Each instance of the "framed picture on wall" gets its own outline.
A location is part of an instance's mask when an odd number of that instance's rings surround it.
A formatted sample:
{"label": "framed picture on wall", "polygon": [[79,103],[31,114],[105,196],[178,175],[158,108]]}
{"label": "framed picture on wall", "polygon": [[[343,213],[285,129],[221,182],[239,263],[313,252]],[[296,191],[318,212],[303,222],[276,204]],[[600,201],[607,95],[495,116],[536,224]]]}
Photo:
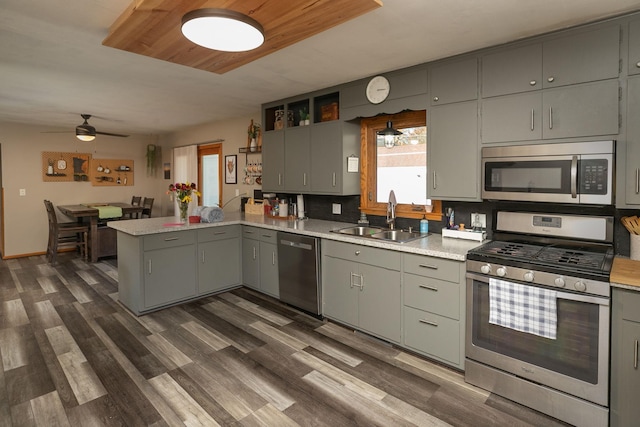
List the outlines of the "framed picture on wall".
{"label": "framed picture on wall", "polygon": [[226,155],[225,158],[225,184],[237,184],[237,155]]}

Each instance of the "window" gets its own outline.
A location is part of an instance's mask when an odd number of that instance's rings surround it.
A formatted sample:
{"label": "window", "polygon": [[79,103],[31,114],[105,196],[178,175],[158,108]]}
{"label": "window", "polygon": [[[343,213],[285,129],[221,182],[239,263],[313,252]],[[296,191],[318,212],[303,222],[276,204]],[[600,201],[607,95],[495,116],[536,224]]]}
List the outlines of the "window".
{"label": "window", "polygon": [[[361,148],[362,168],[361,191],[361,210],[368,214],[385,216],[390,190],[394,191],[397,201],[396,215],[400,217],[413,218],[421,218],[425,212],[425,205],[432,205],[432,214],[427,214],[427,218],[437,220],[441,218],[441,202],[426,199],[427,167],[427,143],[426,110],[409,111],[392,115],[383,115],[361,120]],[[385,137],[376,134],[386,128],[387,121],[392,121],[393,127],[403,133],[385,144]]]}
{"label": "window", "polygon": [[224,170],[222,166],[222,144],[211,144],[198,147],[198,190],[202,193],[201,204],[204,206],[222,206],[221,202],[222,186],[222,171]]}

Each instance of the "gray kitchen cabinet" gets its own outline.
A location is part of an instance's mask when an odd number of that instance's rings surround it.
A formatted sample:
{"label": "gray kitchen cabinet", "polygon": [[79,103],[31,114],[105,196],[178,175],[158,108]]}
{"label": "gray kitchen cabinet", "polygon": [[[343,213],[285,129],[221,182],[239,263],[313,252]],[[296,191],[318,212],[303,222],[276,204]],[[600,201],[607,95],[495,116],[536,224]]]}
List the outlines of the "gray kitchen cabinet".
{"label": "gray kitchen cabinet", "polygon": [[428,112],[428,156],[427,193],[429,198],[444,200],[460,200],[475,201],[480,200],[479,173],[478,120],[478,101],[470,101],[433,107]]}
{"label": "gray kitchen cabinet", "polygon": [[310,180],[312,193],[350,195],[360,194],[360,174],[356,172],[349,172],[347,166],[348,156],[359,156],[360,150],[360,127],[356,124],[336,120],[323,123],[314,124],[311,128],[311,166],[311,175]]}
{"label": "gray kitchen cabinet", "polygon": [[610,426],[614,427],[635,425],[640,419],[640,407],[638,403],[637,394],[640,389],[640,362],[639,358],[640,326],[640,292],[613,287],[612,298],[611,374]]}
{"label": "gray kitchen cabinet", "polygon": [[619,85],[617,80],[607,80],[547,90],[543,92],[542,118],[543,138],[549,139],[586,136],[615,135],[619,133]]}
{"label": "gray kitchen cabinet", "polygon": [[464,289],[465,264],[461,262],[412,254],[403,254],[403,314],[404,324],[403,345],[411,349],[459,369],[464,369],[465,298]]}
{"label": "gray kitchen cabinet", "polygon": [[543,43],[543,88],[548,88],[608,79],[617,78],[619,74],[620,62],[620,25],[614,24],[556,37]]}
{"label": "gray kitchen cabinet", "polygon": [[475,56],[460,60],[450,61],[433,65],[429,70],[429,82],[431,102],[432,106],[471,100],[478,98],[478,61]]}
{"label": "gray kitchen cabinet", "polygon": [[277,232],[274,230],[248,226],[242,226],[242,261],[243,283],[247,286],[277,298],[279,297],[279,288],[277,250]]}
{"label": "gray kitchen cabinet", "polygon": [[285,147],[284,142],[285,134],[285,130],[273,130],[263,133],[262,150],[262,162],[263,166],[262,179],[263,190],[273,192],[284,191],[285,179]]}
{"label": "gray kitchen cabinet", "polygon": [[198,230],[197,236],[198,242],[197,246],[198,254],[198,295],[220,291],[241,284],[241,226],[237,225],[230,226],[215,227]]}
{"label": "gray kitchen cabinet", "polygon": [[322,258],[323,314],[327,317],[354,327],[381,338],[397,343],[401,341],[401,254],[393,251],[322,239]]}
{"label": "gray kitchen cabinet", "polygon": [[502,49],[496,52],[488,54],[482,57],[482,97],[490,97],[538,90],[542,88],[542,44],[538,43],[510,49]]}
{"label": "gray kitchen cabinet", "polygon": [[490,143],[538,140],[588,136],[615,135],[619,133],[619,97],[617,80],[607,80],[539,91],[487,98],[482,100],[482,144]]}
{"label": "gray kitchen cabinet", "polygon": [[310,156],[311,152],[310,126],[301,126],[287,129],[285,135],[285,169],[286,173],[285,182],[285,191],[304,193],[309,192],[311,188],[311,175],[310,170],[311,160]]}
{"label": "gray kitchen cabinet", "polygon": [[628,28],[629,37],[628,58],[628,74],[631,75],[640,74],[640,19],[630,21]]}
{"label": "gray kitchen cabinet", "polygon": [[[626,137],[626,156],[624,157],[625,177],[624,185],[625,197],[624,203],[630,205],[636,205],[640,204],[640,120],[637,119],[640,117],[640,76],[628,77],[627,84],[627,110]],[[621,191],[620,187],[617,191]]]}

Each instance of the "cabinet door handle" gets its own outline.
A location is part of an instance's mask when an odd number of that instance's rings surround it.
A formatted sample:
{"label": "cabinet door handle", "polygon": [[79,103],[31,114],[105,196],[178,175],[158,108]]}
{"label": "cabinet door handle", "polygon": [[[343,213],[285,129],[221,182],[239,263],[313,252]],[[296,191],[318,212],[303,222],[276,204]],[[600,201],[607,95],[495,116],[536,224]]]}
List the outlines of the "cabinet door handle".
{"label": "cabinet door handle", "polygon": [[549,129],[553,129],[553,116],[552,107],[549,107]]}
{"label": "cabinet door handle", "polygon": [[551,83],[552,82],[556,79],[552,76],[551,76],[547,78],[547,81]]}
{"label": "cabinet door handle", "polygon": [[636,168],[635,173],[635,182],[636,180],[635,187],[635,193],[638,194],[640,193],[640,169],[638,168]]}
{"label": "cabinet door handle", "polygon": [[359,250],[357,250],[354,252],[356,256],[360,255],[361,251]]}
{"label": "cabinet door handle", "polygon": [[436,189],[436,173],[434,170],[433,175],[433,189]]}
{"label": "cabinet door handle", "polygon": [[253,260],[256,260],[256,248],[254,245],[253,250]]}
{"label": "cabinet door handle", "polygon": [[637,369],[638,367],[638,357],[639,343],[638,339],[636,339],[634,345],[634,369]]}
{"label": "cabinet door handle", "polygon": [[306,172],[304,173],[303,174],[303,186],[306,186],[307,184],[307,176]]}
{"label": "cabinet door handle", "polygon": [[531,86],[535,86],[537,83],[537,81],[535,80],[531,80],[530,83]]}
{"label": "cabinet door handle", "polygon": [[165,238],[164,241],[175,241],[179,240],[179,237],[175,237],[171,238]]}
{"label": "cabinet door handle", "polygon": [[637,62],[636,65],[637,68],[640,68],[640,62]]}
{"label": "cabinet door handle", "polygon": [[[350,274],[350,287],[352,288],[355,286],[359,287],[362,291],[362,276],[352,272]],[[360,278],[360,282],[359,284],[355,284],[354,279],[354,277]]]}
{"label": "cabinet door handle", "polygon": [[425,285],[419,285],[419,289],[420,288],[428,290],[437,292],[438,290],[438,288],[436,287]]}
{"label": "cabinet door handle", "polygon": [[148,274],[151,275],[152,273],[152,261],[150,258],[148,261]]}
{"label": "cabinet door handle", "polygon": [[364,278],[362,274],[360,274],[360,291],[362,292],[364,288]]}
{"label": "cabinet door handle", "polygon": [[278,173],[278,186],[281,186],[282,184],[282,177],[281,173]]}
{"label": "cabinet door handle", "polygon": [[217,231],[219,232],[214,232],[214,235],[222,235],[226,234],[226,231]]}
{"label": "cabinet door handle", "polygon": [[426,264],[419,264],[419,267],[431,269],[436,270],[438,269],[438,266],[434,265]]}
{"label": "cabinet door handle", "polygon": [[204,265],[205,261],[205,252],[206,251],[202,250],[202,261],[201,261]]}
{"label": "cabinet door handle", "polygon": [[276,264],[276,259],[275,252],[276,251],[272,252],[272,265],[275,266]]}
{"label": "cabinet door handle", "polygon": [[434,98],[433,96],[433,101],[436,102],[440,101],[439,100],[439,97],[435,96]]}
{"label": "cabinet door handle", "polygon": [[337,173],[333,172],[332,177],[332,186],[335,187],[336,187],[336,174]]}
{"label": "cabinet door handle", "polygon": [[530,130],[533,131],[534,131],[534,110],[532,107],[531,112],[531,121]]}
{"label": "cabinet door handle", "polygon": [[438,323],[436,322],[431,321],[424,319],[419,319],[419,322],[425,324],[436,327],[438,326]]}

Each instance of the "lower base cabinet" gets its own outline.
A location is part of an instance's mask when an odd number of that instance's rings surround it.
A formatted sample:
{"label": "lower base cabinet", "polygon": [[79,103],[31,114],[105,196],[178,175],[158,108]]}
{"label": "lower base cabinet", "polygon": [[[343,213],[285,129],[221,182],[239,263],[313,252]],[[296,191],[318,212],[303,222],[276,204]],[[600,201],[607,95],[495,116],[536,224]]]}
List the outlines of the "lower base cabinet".
{"label": "lower base cabinet", "polygon": [[637,425],[640,419],[640,406],[638,402],[638,392],[640,388],[640,292],[622,289],[614,288],[612,298],[612,326],[611,349],[611,389],[610,412],[610,423],[611,427]]}
{"label": "lower base cabinet", "polygon": [[231,225],[194,230],[178,231],[140,236],[134,236],[118,231],[117,243],[118,247],[118,257],[119,301],[135,314],[139,315],[240,285],[240,225]]}
{"label": "lower base cabinet", "polygon": [[263,229],[258,227],[246,226],[242,226],[242,258],[243,284],[249,287],[267,294],[279,299],[278,257],[277,250],[277,231],[269,229]]}
{"label": "lower base cabinet", "polygon": [[324,316],[354,327],[375,336],[397,343],[401,342],[401,298],[400,253],[392,251],[333,241],[322,240],[322,254],[323,312]]}

